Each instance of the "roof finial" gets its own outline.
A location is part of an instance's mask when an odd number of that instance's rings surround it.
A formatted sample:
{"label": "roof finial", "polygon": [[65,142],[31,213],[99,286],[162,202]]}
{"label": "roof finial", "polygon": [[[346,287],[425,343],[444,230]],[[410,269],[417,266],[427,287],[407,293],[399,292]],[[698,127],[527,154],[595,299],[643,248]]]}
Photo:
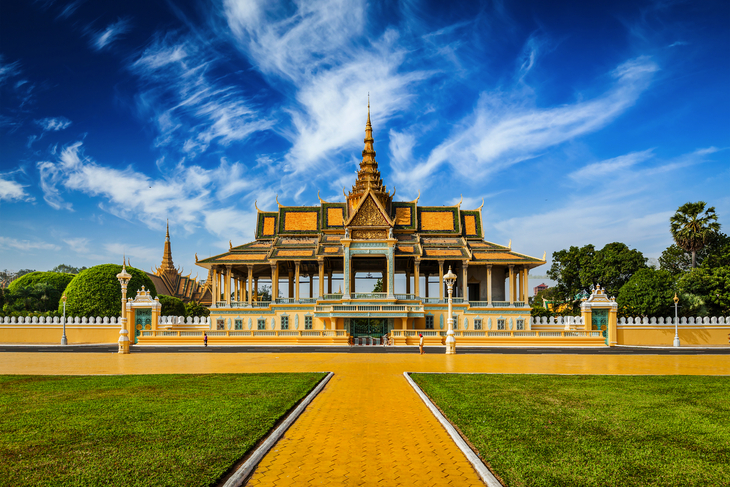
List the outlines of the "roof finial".
{"label": "roof finial", "polygon": [[125,263],[126,258],[126,254],[123,254],[123,270],[126,270],[126,261]]}
{"label": "roof finial", "polygon": [[167,227],[166,232],[166,241],[168,241],[170,240],[169,229],[169,219],[167,219],[166,222]]}
{"label": "roof finial", "polygon": [[368,114],[367,123],[370,124],[370,106],[369,95],[369,91],[368,94]]}

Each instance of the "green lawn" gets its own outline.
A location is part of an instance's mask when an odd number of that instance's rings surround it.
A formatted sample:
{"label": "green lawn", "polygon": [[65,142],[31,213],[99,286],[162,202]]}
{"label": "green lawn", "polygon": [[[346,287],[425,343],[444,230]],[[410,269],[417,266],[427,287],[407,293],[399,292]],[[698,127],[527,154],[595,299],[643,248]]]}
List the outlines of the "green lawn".
{"label": "green lawn", "polygon": [[699,376],[580,376],[449,374],[411,374],[414,380],[471,442],[485,462],[509,486],[585,486],[594,485],[677,486],[681,485],[712,486],[730,486],[730,378]]}
{"label": "green lawn", "polygon": [[326,375],[321,373],[289,374],[81,376],[0,376],[0,486],[42,485],[113,485],[122,486],[145,485],[204,486],[213,484],[270,429],[280,417],[309,392]]}

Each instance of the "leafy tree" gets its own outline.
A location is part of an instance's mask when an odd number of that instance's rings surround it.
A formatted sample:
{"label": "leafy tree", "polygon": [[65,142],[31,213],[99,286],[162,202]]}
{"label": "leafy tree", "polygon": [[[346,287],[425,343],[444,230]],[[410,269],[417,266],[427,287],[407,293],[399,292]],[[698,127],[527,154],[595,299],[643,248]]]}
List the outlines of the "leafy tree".
{"label": "leafy tree", "polygon": [[186,310],[185,305],[182,300],[176,297],[165,295],[158,295],[159,300],[162,306],[161,311],[161,316],[186,316]]}
{"label": "leafy tree", "polygon": [[676,283],[680,293],[680,304],[683,316],[693,315],[706,316],[730,316],[730,266],[709,268],[697,268],[683,275]]}
{"label": "leafy tree", "polygon": [[[702,266],[707,259],[711,259],[708,264],[713,267],[721,265],[730,265],[730,261],[724,260],[725,264],[722,264],[714,257],[730,250],[730,237],[720,232],[710,234],[707,244],[701,249],[696,252],[696,266]],[[692,254],[683,249],[675,244],[673,244],[664,250],[659,258],[660,268],[668,271],[676,276],[692,269]]]}
{"label": "leafy tree", "polygon": [[686,203],[678,208],[677,212],[670,219],[670,230],[675,242],[678,246],[691,254],[691,267],[696,269],[696,256],[697,252],[706,246],[713,233],[717,233],[720,229],[720,225],[717,221],[714,207],[705,208],[707,203],[701,201],[693,203],[691,202]]}
{"label": "leafy tree", "polygon": [[619,307],[619,314],[623,316],[669,316],[673,314],[674,279],[669,271],[648,268],[638,270],[620,290],[617,299]]}
{"label": "leafy tree", "polygon": [[5,288],[4,290],[1,286],[0,289],[0,310],[2,310],[5,303]]}
{"label": "leafy tree", "polygon": [[74,277],[72,275],[53,272],[31,272],[16,279],[8,286],[6,299],[8,311],[21,311],[30,312],[34,311],[47,312],[58,308],[61,297],[66,287]]}
{"label": "leafy tree", "polygon": [[[107,317],[119,316],[121,312],[121,287],[115,275],[122,271],[122,266],[115,264],[102,264],[85,270],[76,275],[66,288],[67,302],[67,314],[73,316],[94,316]],[[133,276],[128,285],[127,296],[133,298],[143,285],[154,296],[158,295],[154,285],[145,272],[132,267],[127,267],[127,272]]]}
{"label": "leafy tree", "polygon": [[201,304],[194,301],[185,304],[185,317],[206,317],[210,315],[210,310]]}
{"label": "leafy tree", "polygon": [[383,289],[383,282],[382,278],[379,278],[374,286],[373,290],[372,292],[376,293],[380,293],[384,292]]}
{"label": "leafy tree", "polygon": [[55,272],[73,274],[77,274],[82,271],[88,268],[84,266],[80,268],[70,266],[65,264],[61,264],[52,269],[51,272]]}
{"label": "leafy tree", "polygon": [[263,285],[259,287],[258,292],[258,300],[261,301],[271,301],[271,290],[270,286],[267,286]]}
{"label": "leafy tree", "polygon": [[549,278],[557,281],[555,288],[555,296],[565,303],[573,303],[573,313],[577,310],[578,305],[575,297],[582,291],[595,284],[601,284],[609,295],[616,296],[623,285],[640,269],[647,268],[646,259],[640,251],[630,248],[623,243],[615,242],[606,245],[600,250],[596,251],[594,246],[589,244],[583,247],[572,246],[567,250],[561,250],[552,254],[553,263],[547,274]]}

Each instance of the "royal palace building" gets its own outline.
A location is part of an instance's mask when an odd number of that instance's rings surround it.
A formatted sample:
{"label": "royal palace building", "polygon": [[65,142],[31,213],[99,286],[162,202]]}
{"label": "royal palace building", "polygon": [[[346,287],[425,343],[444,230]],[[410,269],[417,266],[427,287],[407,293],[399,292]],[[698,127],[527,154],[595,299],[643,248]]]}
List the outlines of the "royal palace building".
{"label": "royal palace building", "polygon": [[[210,304],[213,331],[226,331],[226,336],[258,337],[277,337],[298,343],[346,343],[351,339],[372,342],[387,334],[395,344],[405,343],[422,332],[430,343],[443,342],[447,325],[447,288],[443,279],[449,268],[458,276],[453,289],[453,313],[456,331],[529,330],[528,272],[546,261],[513,251],[511,245],[503,246],[485,240],[481,208],[464,210],[460,206],[420,206],[417,201],[395,201],[380,176],[368,108],[362,160],[355,183],[343,202],[321,202],[318,206],[279,206],[277,211],[257,211],[256,241],[230,248],[226,253],[195,261],[209,271],[208,287],[213,298]],[[381,285],[373,292],[373,279],[380,279]],[[263,301],[260,292],[265,285],[267,292]]]}

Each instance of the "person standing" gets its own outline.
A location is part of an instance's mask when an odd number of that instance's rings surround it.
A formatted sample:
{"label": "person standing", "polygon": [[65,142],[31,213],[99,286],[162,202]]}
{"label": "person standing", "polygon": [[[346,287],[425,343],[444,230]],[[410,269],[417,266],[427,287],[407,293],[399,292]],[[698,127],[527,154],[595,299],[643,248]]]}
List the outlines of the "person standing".
{"label": "person standing", "polygon": [[208,338],[207,333],[208,332],[204,332],[204,346],[207,347]]}
{"label": "person standing", "polygon": [[422,333],[419,333],[419,348],[421,356],[424,352],[424,348],[423,350],[424,344],[424,337]]}

